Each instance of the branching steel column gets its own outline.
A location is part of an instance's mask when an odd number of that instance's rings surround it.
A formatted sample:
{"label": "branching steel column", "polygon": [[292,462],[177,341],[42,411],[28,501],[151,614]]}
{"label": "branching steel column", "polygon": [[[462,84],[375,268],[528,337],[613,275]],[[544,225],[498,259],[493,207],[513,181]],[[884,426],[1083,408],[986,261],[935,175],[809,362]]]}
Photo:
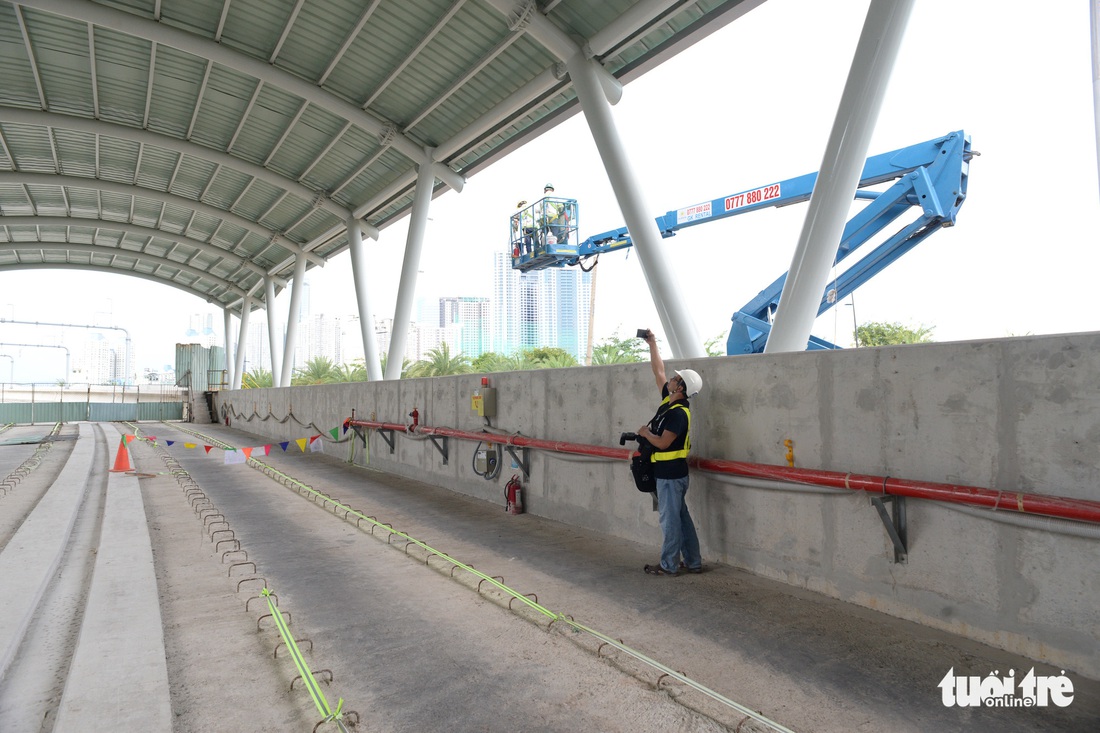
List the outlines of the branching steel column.
{"label": "branching steel column", "polygon": [[415,292],[416,282],[428,214],[435,181],[432,163],[432,149],[427,148],[424,154],[424,159],[419,165],[415,195],[411,212],[405,252],[390,339],[385,376],[387,380],[399,379],[407,342],[407,334],[411,321],[411,313]]}
{"label": "branching steel column", "polygon": [[670,263],[661,248],[661,239],[650,209],[644,203],[638,183],[616,129],[609,104],[600,85],[595,62],[578,52],[568,60],[567,67],[579,100],[637,253],[660,319],[675,358],[703,357],[705,353],[694,324],[678,294]]}
{"label": "branching steel column", "polygon": [[267,320],[269,349],[271,364],[272,387],[281,387],[281,365],[280,354],[277,348],[279,331],[276,314],[274,310],[275,296],[275,283],[273,277],[265,277],[264,281],[265,291],[265,307]]}
{"label": "branching steel column", "polygon": [[234,371],[234,378],[232,384],[232,389],[240,389],[242,385],[244,370],[244,364],[248,333],[252,299],[247,297],[243,299],[240,320],[240,325],[237,342],[237,347]]}
{"label": "branching steel column", "polygon": [[364,351],[364,359],[369,381],[381,381],[382,376],[373,316],[369,301],[369,292],[366,280],[366,270],[364,246],[362,231],[357,218],[350,217],[347,224],[347,233],[349,241],[351,263]]}
{"label": "branching steel column", "polygon": [[1090,15],[1092,58],[1092,69],[1094,104],[1094,123],[1096,142],[1098,181],[1100,181],[1100,0],[1090,0]]}
{"label": "branching steel column", "polygon": [[298,326],[298,312],[300,304],[306,265],[305,258],[300,255],[296,257],[294,274],[291,286],[291,295],[284,346],[280,386],[290,386],[294,360]]}
{"label": "branching steel column", "polygon": [[227,374],[227,383],[231,385],[234,381],[233,354],[231,347],[232,340],[231,336],[232,324],[232,314],[228,308],[223,308],[224,324],[225,367]]}
{"label": "branching steel column", "polygon": [[915,0],[872,0],[856,50],[800,236],[779,302],[773,326],[764,350],[768,353],[801,351],[806,349],[818,308],[833,266],[851,203],[854,197],[879,111],[913,5]]}

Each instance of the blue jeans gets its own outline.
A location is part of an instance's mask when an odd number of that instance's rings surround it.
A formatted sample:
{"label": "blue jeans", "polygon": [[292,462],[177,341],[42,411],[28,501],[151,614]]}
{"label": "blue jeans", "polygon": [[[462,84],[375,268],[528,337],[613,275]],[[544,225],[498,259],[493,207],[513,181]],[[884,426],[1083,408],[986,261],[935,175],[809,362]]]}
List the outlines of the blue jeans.
{"label": "blue jeans", "polygon": [[685,499],[690,479],[686,476],[678,479],[656,479],[659,508],[659,521],[663,535],[663,542],[661,554],[661,566],[667,571],[673,573],[678,572],[681,554],[685,565],[690,568],[701,568],[701,556],[698,536]]}

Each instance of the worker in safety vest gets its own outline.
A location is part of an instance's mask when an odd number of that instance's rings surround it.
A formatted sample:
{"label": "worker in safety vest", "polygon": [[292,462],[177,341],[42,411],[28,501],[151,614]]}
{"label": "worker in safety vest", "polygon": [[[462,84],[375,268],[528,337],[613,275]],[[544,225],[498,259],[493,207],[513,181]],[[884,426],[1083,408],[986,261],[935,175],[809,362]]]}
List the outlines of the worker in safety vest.
{"label": "worker in safety vest", "polygon": [[539,213],[539,222],[542,239],[542,244],[553,244],[564,243],[568,235],[568,212],[564,202],[548,200],[555,195],[555,190],[552,184],[548,183],[544,187],[542,209]]}
{"label": "worker in safety vest", "polygon": [[517,212],[511,216],[513,247],[516,252],[523,254],[531,254],[533,241],[535,231],[531,209],[527,205],[527,200],[522,200],[517,203]]}
{"label": "worker in safety vest", "polygon": [[656,479],[660,526],[664,537],[659,564],[643,566],[646,574],[675,576],[682,572],[702,573],[702,563],[698,536],[685,499],[689,481],[687,457],[690,449],[690,406],[688,400],[702,389],[702,380],[698,373],[690,369],[677,370],[671,379],[666,379],[665,367],[658,350],[655,335],[647,329],[645,339],[649,346],[651,366],[662,400],[655,416],[648,424],[638,429],[637,435],[650,443],[654,449],[651,457],[653,474]]}

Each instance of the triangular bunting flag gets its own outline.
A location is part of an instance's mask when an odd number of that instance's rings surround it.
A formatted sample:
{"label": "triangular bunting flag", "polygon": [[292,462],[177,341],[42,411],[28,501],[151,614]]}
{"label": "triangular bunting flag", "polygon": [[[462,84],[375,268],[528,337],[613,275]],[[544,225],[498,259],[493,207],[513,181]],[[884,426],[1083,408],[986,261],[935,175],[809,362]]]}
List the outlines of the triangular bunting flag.
{"label": "triangular bunting flag", "polygon": [[321,437],[318,433],[317,435],[313,435],[308,438],[310,439],[308,439],[311,444],[319,438]]}
{"label": "triangular bunting flag", "polygon": [[175,442],[176,441],[167,440],[166,443],[167,446],[172,446]]}
{"label": "triangular bunting flag", "polygon": [[323,440],[317,440],[311,441],[310,448],[310,452],[324,452],[324,444]]}
{"label": "triangular bunting flag", "polygon": [[305,452],[306,448],[307,438],[302,438],[295,441],[303,453]]}
{"label": "triangular bunting flag", "polygon": [[209,454],[213,446],[209,445],[204,445],[205,451],[208,455]]}
{"label": "triangular bunting flag", "polygon": [[334,428],[330,431],[329,431],[334,441],[338,439],[339,430],[338,426],[337,428]]}
{"label": "triangular bunting flag", "polygon": [[133,435],[125,435],[123,436],[124,438],[125,444],[129,445],[134,439],[137,436]]}
{"label": "triangular bunting flag", "polygon": [[192,449],[194,448],[198,445],[194,443],[184,443],[184,447],[187,449]]}
{"label": "triangular bunting flag", "polygon": [[284,453],[286,451],[289,444],[289,441],[284,441],[279,443],[280,446]]}
{"label": "triangular bunting flag", "polygon": [[271,444],[267,444],[263,446],[264,454],[265,456],[270,454],[271,448]]}
{"label": "triangular bunting flag", "polygon": [[247,459],[244,452],[236,450],[226,450],[224,454],[224,462],[226,465],[235,464],[244,464]]}
{"label": "triangular bunting flag", "polygon": [[253,447],[246,447],[241,449],[244,454],[246,461],[251,458],[251,454],[254,449]]}

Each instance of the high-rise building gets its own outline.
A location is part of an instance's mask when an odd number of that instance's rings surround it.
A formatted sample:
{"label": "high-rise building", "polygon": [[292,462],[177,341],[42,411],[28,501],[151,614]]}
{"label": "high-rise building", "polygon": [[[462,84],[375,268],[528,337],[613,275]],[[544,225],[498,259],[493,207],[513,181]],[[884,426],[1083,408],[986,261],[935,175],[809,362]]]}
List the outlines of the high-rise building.
{"label": "high-rise building", "polygon": [[485,352],[492,350],[490,334],[491,314],[490,299],[474,297],[457,296],[439,298],[438,326],[442,328],[457,327],[454,342],[449,344],[454,352],[460,352],[472,360]]}
{"label": "high-rise building", "polygon": [[591,302],[590,298],[591,274],[576,268],[552,268],[524,273],[512,269],[510,253],[500,252],[494,254],[493,276],[494,280],[491,327],[492,350],[507,355],[526,349],[541,347],[559,347],[571,354],[582,363],[587,353],[588,325]]}

